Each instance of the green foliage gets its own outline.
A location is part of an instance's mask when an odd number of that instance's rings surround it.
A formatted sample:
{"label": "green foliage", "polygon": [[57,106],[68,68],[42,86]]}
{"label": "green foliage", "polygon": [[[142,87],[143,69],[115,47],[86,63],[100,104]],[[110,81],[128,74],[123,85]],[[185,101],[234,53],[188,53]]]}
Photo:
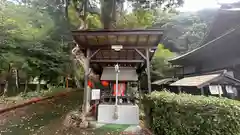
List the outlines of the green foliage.
{"label": "green foliage", "polygon": [[73,3],[70,3],[69,7],[68,8],[68,18],[71,24],[72,25],[76,27],[79,27],[80,23],[81,23],[77,14],[77,12],[75,8],[74,7]]}
{"label": "green foliage", "polygon": [[144,107],[146,113],[145,115],[147,119],[148,124],[155,133],[159,135],[236,135],[240,133],[240,102],[228,99],[213,97],[195,96],[186,94],[182,94],[178,95],[173,93],[165,92],[154,92],[149,95],[145,96],[143,101]]}
{"label": "green foliage", "polygon": [[134,7],[134,9],[144,8],[145,9],[154,9],[159,7],[163,7],[165,9],[175,8],[181,6],[184,2],[184,0],[127,0],[131,2],[133,7]]}
{"label": "green foliage", "polygon": [[[167,49],[161,44],[159,44],[154,56],[153,57],[151,61],[151,68],[150,66],[151,74],[151,80],[152,82],[158,80],[168,77],[172,77],[174,72],[173,71],[174,69],[168,61],[168,59],[174,56],[174,54]],[[141,77],[140,80],[141,84],[141,88],[146,89],[147,87],[147,74],[144,72]]]}
{"label": "green foliage", "polygon": [[94,14],[90,14],[90,16],[89,14],[87,20],[88,18],[88,28],[91,29],[98,29],[102,27],[101,20],[100,22],[100,17],[99,16]]}
{"label": "green foliage", "polygon": [[46,12],[41,12],[38,10],[34,8],[27,8],[27,7],[14,4],[10,4],[2,11],[5,13],[4,16],[7,16],[16,27],[12,32],[12,33],[15,38],[19,38],[25,40],[31,40],[36,39],[34,40],[41,38],[49,32],[53,26],[54,24],[52,20],[48,15]]}
{"label": "green foliage", "polygon": [[153,59],[152,57],[151,66],[152,64],[151,69],[151,76],[152,81],[153,81],[167,77],[169,77],[173,75],[173,67],[172,69],[170,62],[169,64],[168,59],[174,56],[174,54],[167,49],[161,44],[160,45],[159,43],[158,48],[155,53]]}
{"label": "green foliage", "polygon": [[154,57],[162,57],[167,59],[168,58],[173,57],[174,54],[169,50],[163,47],[165,46],[163,44],[159,44],[157,50],[155,52]]}
{"label": "green foliage", "polygon": [[211,23],[215,14],[215,11],[212,11],[204,10],[194,13],[181,13],[170,16],[168,22],[163,25],[161,22],[165,21],[160,19],[157,20],[155,25],[153,26],[156,28],[163,28],[165,31],[165,37],[163,41],[164,46],[174,52],[178,52],[183,53],[190,51],[200,46],[203,39],[208,30],[208,27]]}
{"label": "green foliage", "polygon": [[190,18],[184,19],[186,20],[182,20],[179,22],[185,25],[191,24],[187,27],[185,27],[185,32],[178,38],[181,39],[185,39],[186,41],[185,47],[187,50],[185,51],[189,51],[194,49],[200,46],[201,43],[200,43],[203,38],[205,35],[207,31],[207,24],[203,21],[201,20],[199,16],[195,15],[192,15],[188,17]]}
{"label": "green foliage", "polygon": [[25,93],[20,93],[19,96],[25,99],[30,99],[34,97],[45,97],[55,95],[58,93],[60,93],[65,91],[67,90],[61,87],[57,87],[59,88],[52,88],[48,90],[33,91]]}
{"label": "green foliage", "polygon": [[[157,8],[166,9],[174,8],[182,5],[183,4],[183,0],[127,0],[128,3],[126,4],[131,4],[133,8],[133,11],[136,12],[140,11],[143,12],[143,10],[148,11],[156,10]],[[121,0],[117,0],[116,9],[114,9],[114,5],[113,1],[109,0],[100,0],[101,4],[101,20],[104,26],[104,28],[108,28],[112,27],[111,24],[117,20],[117,19],[114,14],[116,13],[118,7],[121,7],[125,4],[122,4],[126,1]],[[139,21],[139,19],[134,19],[137,20]],[[140,20],[140,21],[144,21],[145,20]],[[123,11],[119,11],[117,12],[121,12]],[[149,20],[148,18],[147,20]]]}
{"label": "green foliage", "polygon": [[151,27],[154,21],[155,17],[153,13],[153,11],[147,11],[139,9],[140,10],[133,11],[132,13],[126,14],[120,17],[119,21],[117,23],[117,28],[126,29],[143,28]]}
{"label": "green foliage", "polygon": [[0,14],[0,62],[1,62],[0,66],[1,76],[10,76],[14,79],[13,75],[10,75],[9,69],[9,65],[12,64],[10,68],[14,68],[18,69],[21,73],[25,73],[24,78],[20,78],[21,82],[24,82],[30,78],[38,77],[41,79],[43,79],[49,83],[59,83],[57,79],[61,76],[65,76],[73,72],[71,66],[69,69],[70,63],[70,59],[69,55],[70,49],[68,46],[69,41],[72,41],[71,37],[68,22],[64,17],[64,13],[61,6],[57,6],[61,0],[53,1],[47,1],[43,2],[32,0],[17,4],[12,2],[6,1],[1,1]]}
{"label": "green foliage", "polygon": [[155,23],[154,21],[153,27],[159,28],[162,27],[164,28],[164,25],[167,25],[172,23],[174,16],[175,18],[178,14],[178,13],[170,11],[164,11],[161,9],[157,9],[154,14],[155,14],[156,18],[155,19]]}

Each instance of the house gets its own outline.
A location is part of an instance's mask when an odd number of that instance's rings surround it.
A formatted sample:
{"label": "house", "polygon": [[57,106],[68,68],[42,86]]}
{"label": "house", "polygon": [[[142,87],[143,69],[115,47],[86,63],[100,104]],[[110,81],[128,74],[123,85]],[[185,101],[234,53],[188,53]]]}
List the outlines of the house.
{"label": "house", "polygon": [[[196,94],[217,94],[213,92],[217,89],[219,95],[228,97],[228,93],[234,93],[236,98],[238,94],[236,90],[240,85],[239,81],[240,77],[240,48],[239,44],[240,40],[240,3],[234,3],[232,4],[224,5],[219,9],[214,21],[211,26],[207,35],[202,42],[201,47],[195,49],[187,53],[177,57],[169,61],[169,62],[178,67],[176,73],[176,77],[180,79],[176,82],[169,85],[179,87],[180,90],[187,87],[194,87]],[[192,93],[193,89],[189,92]],[[225,95],[223,91],[226,91]]]}
{"label": "house", "polygon": [[164,79],[157,80],[153,82],[152,83],[152,89],[156,91],[167,89],[167,90],[171,90],[172,92],[176,92],[177,94],[178,90],[176,87],[172,86],[169,85],[176,81],[178,80],[175,78],[162,78]]}

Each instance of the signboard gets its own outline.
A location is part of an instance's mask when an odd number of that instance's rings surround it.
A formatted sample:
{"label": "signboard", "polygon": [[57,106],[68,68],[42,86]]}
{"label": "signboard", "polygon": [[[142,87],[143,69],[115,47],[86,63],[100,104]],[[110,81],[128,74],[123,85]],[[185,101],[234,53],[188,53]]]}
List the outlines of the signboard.
{"label": "signboard", "polygon": [[100,89],[92,89],[91,95],[91,99],[94,100],[99,100],[100,98]]}

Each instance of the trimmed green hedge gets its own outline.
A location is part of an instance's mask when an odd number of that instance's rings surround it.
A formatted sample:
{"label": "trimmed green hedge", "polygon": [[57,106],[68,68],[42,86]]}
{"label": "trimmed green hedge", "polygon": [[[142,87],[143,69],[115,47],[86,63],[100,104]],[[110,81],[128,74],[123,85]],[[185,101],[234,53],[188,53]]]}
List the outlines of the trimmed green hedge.
{"label": "trimmed green hedge", "polygon": [[146,122],[149,127],[155,134],[160,135],[238,135],[240,132],[240,105],[239,101],[214,97],[195,96],[186,94],[182,94],[178,95],[173,93],[165,92],[154,92],[149,95],[146,95],[143,100]]}

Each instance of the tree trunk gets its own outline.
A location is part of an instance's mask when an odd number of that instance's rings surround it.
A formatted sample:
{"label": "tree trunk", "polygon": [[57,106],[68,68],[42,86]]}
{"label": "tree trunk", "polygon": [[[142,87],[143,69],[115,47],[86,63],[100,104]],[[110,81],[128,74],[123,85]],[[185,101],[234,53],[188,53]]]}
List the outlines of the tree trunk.
{"label": "tree trunk", "polygon": [[3,95],[4,97],[7,96],[8,88],[8,80],[6,80],[4,88],[4,92]]}
{"label": "tree trunk", "polygon": [[17,68],[15,70],[15,80],[16,90],[18,93],[19,89],[19,72]]}
{"label": "tree trunk", "polygon": [[10,64],[8,64],[8,71],[6,76],[4,89],[3,96],[7,96],[9,83],[10,78],[10,74],[12,65]]}
{"label": "tree trunk", "polygon": [[[90,78],[89,75],[90,75],[89,68],[89,62],[88,57],[87,59],[82,51],[81,51],[79,46],[77,44],[76,46],[72,51],[72,53],[80,64],[83,66],[84,70],[85,81],[84,98],[84,106],[83,113],[87,113],[89,111],[88,108],[90,101],[87,100],[90,100],[90,94],[87,85],[88,79]],[[115,25],[116,19],[116,0],[101,0],[101,16],[102,14],[101,18],[104,28],[105,29],[109,29],[114,28],[113,26],[113,22]],[[87,29],[87,21],[86,19],[87,15],[87,10],[86,12],[87,7],[87,3],[85,0],[84,7],[84,14],[81,19],[81,15],[80,18],[84,23],[80,29]],[[68,10],[64,11],[67,12],[67,11]],[[68,16],[67,14],[66,16]],[[84,116],[85,118],[85,115]]]}
{"label": "tree trunk", "polygon": [[77,87],[78,88],[82,88],[82,87],[77,77],[74,75],[74,81]]}
{"label": "tree trunk", "polygon": [[40,92],[41,88],[41,77],[38,78],[37,91]]}
{"label": "tree trunk", "polygon": [[76,71],[78,70],[77,65],[77,63],[74,59],[72,55],[70,59],[72,60],[72,68],[74,71],[73,70],[74,81],[77,87],[78,88],[82,88],[80,84],[79,79],[80,78],[77,73]]}
{"label": "tree trunk", "polygon": [[24,94],[26,94],[28,89],[28,79],[26,79],[25,82]]}
{"label": "tree trunk", "polygon": [[109,29],[114,28],[114,24],[116,20],[116,0],[100,0],[101,6],[101,19],[104,29]]}
{"label": "tree trunk", "polygon": [[67,75],[65,81],[66,79],[66,86],[65,86],[68,90],[69,85],[68,80],[69,76],[68,78],[69,75]]}

